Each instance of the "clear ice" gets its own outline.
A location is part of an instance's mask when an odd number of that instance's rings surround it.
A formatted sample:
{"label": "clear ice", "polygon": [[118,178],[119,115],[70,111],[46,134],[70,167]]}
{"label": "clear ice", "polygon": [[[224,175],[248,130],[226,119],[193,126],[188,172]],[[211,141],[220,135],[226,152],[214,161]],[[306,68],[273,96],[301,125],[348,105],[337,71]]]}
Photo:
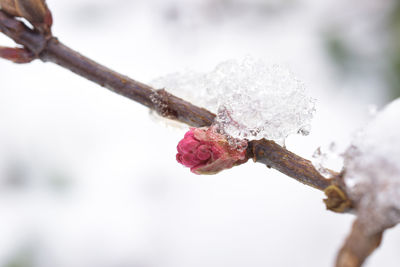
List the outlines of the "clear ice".
{"label": "clear ice", "polygon": [[321,146],[317,148],[314,152],[312,156],[312,163],[315,168],[320,172],[320,174],[327,178],[332,178],[333,172],[337,173],[341,171],[343,167],[343,155],[338,151],[344,151],[339,149],[337,144],[335,142],[331,142],[328,146]]}
{"label": "clear ice", "polygon": [[345,182],[350,198],[358,203],[357,212],[359,217],[367,226],[370,232],[375,232],[400,222],[400,126],[399,122],[400,110],[400,99],[397,99],[388,105],[374,117],[366,127],[357,134],[355,139],[345,155]]}
{"label": "clear ice", "polygon": [[191,72],[172,74],[154,81],[152,85],[157,88],[164,88],[168,91],[181,97],[195,104],[206,108],[216,113],[217,117],[215,122],[221,131],[234,138],[242,139],[255,140],[264,138],[282,143],[287,136],[294,133],[309,134],[310,124],[315,108],[315,100],[306,95],[304,85],[286,68],[276,65],[269,66],[262,61],[247,57],[241,61],[232,60],[219,64],[212,72],[203,74]]}

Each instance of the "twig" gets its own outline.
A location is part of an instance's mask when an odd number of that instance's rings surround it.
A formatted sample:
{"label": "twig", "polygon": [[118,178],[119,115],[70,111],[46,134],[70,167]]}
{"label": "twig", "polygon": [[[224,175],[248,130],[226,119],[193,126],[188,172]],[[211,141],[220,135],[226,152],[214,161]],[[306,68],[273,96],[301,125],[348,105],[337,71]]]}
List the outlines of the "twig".
{"label": "twig", "polygon": [[[34,57],[38,58],[45,62],[53,62],[112,91],[131,99],[149,108],[157,111],[162,116],[182,122],[195,127],[210,126],[213,122],[215,115],[207,110],[196,106],[163,90],[155,90],[149,86],[129,78],[105,67],[69,48],[60,42],[54,36],[46,36],[38,31],[34,31],[25,26],[23,23],[0,11],[0,30],[19,44],[30,51]],[[335,185],[339,191],[343,191],[338,175],[333,179],[327,179],[320,174],[309,161],[285,149],[272,141],[264,140],[249,142],[248,153],[248,157],[253,158],[255,162],[260,162],[285,174],[307,185],[311,186],[320,190],[324,190],[330,186]],[[341,193],[345,196],[344,192]]]}
{"label": "twig", "polygon": [[164,90],[156,90],[146,85],[111,70],[101,65],[71,49],[64,45],[55,38],[51,38],[48,42],[40,57],[44,62],[53,62],[110,90],[142,104],[151,109],[155,110],[164,117],[182,122],[192,126],[199,127],[210,125],[214,119],[215,115],[203,108],[195,106],[188,102],[169,93]]}
{"label": "twig", "polygon": [[109,69],[80,54],[64,45],[55,38],[51,36],[47,37],[39,32],[33,31],[20,22],[0,11],[0,31],[7,35],[17,43],[23,46],[33,53],[35,57],[40,59],[45,62],[52,62],[72,71],[77,74],[113,91],[157,111],[162,116],[182,122],[192,126],[199,127],[211,125],[215,117],[215,115],[205,109],[195,106],[190,103],[170,94],[164,90],[156,90],[142,83],[136,81]]}
{"label": "twig", "polygon": [[262,163],[266,165],[270,168],[273,168],[305,184],[321,190],[323,190],[332,184],[332,181],[323,177],[315,168],[310,161],[303,158],[291,152],[272,141],[263,139],[264,140],[252,141],[249,143],[248,152],[249,156],[256,162]]}

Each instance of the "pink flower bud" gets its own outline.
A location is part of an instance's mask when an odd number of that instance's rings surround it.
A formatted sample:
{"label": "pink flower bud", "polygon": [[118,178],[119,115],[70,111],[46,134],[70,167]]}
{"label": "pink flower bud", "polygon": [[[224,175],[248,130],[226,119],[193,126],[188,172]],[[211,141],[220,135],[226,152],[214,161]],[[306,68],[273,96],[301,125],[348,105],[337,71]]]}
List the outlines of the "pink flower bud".
{"label": "pink flower bud", "polygon": [[240,140],[240,148],[236,148],[229,144],[227,138],[223,135],[216,132],[215,128],[211,127],[207,129],[192,128],[187,132],[182,140],[178,144],[177,148],[178,152],[176,156],[177,161],[185,166],[190,168],[193,173],[198,174],[214,174],[225,169],[228,169],[232,167],[243,163],[247,161],[246,152],[247,142]]}

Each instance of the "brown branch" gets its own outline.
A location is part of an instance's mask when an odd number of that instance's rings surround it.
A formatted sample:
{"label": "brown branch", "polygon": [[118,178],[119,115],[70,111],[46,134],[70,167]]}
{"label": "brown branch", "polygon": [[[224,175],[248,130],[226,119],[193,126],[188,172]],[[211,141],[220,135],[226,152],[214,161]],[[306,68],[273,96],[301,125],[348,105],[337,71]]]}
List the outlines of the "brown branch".
{"label": "brown branch", "polygon": [[[16,42],[32,52],[33,56],[40,59],[45,62],[53,62],[112,91],[135,101],[149,108],[157,111],[162,116],[182,122],[194,127],[211,126],[216,115],[204,109],[196,106],[163,90],[155,90],[149,86],[129,78],[105,67],[69,48],[60,42],[54,37],[43,34],[38,31],[33,31],[17,20],[0,10],[0,30]],[[264,140],[249,142],[248,157],[254,158],[254,161],[262,163],[283,173],[307,185],[311,186],[320,190],[324,190],[334,184],[340,192],[341,187],[338,179],[327,179],[320,174],[309,161],[289,151],[272,141]],[[345,195],[342,191],[341,195]]]}
{"label": "brown branch", "polygon": [[111,70],[80,54],[64,45],[54,37],[48,37],[36,31],[32,31],[21,22],[16,20],[2,11],[0,11],[0,31],[7,35],[17,43],[23,46],[33,53],[35,57],[40,59],[45,62],[53,62],[65,68],[102,86],[155,110],[163,116],[172,119],[197,127],[208,126],[213,122],[215,115],[205,109],[195,106],[190,103],[170,94],[164,90],[156,90],[146,85]]}
{"label": "brown branch", "polygon": [[214,119],[215,115],[203,108],[197,107],[186,101],[170,94],[164,90],[156,90],[146,85],[111,70],[101,65],[71,49],[61,43],[55,38],[51,38],[48,42],[46,47],[40,55],[40,59],[46,62],[52,62],[70,70],[75,73],[92,81],[114,92],[124,96],[158,112],[162,116],[182,122],[192,126],[199,127],[210,125]]}
{"label": "brown branch", "polygon": [[256,162],[262,163],[266,165],[270,168],[273,168],[305,184],[321,190],[323,190],[332,184],[332,181],[323,177],[315,168],[310,161],[303,158],[291,152],[272,141],[263,139],[264,140],[252,141],[249,143],[248,154]]}
{"label": "brown branch", "polygon": [[383,231],[377,233],[369,234],[366,230],[364,226],[357,218],[353,224],[352,229],[350,234],[347,238],[337,257],[336,262],[336,267],[360,267],[369,255],[380,245],[383,235]]}

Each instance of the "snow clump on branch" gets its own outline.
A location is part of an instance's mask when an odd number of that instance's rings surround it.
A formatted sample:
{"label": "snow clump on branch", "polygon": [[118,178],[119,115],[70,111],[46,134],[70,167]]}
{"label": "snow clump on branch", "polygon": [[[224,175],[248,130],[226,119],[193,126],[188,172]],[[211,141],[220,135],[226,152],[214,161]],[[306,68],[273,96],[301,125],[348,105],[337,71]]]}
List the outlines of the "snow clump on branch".
{"label": "snow clump on branch", "polygon": [[374,117],[374,118],[357,136],[350,147],[345,154],[345,172],[344,177],[348,194],[355,204],[355,207],[360,220],[372,234],[392,226],[400,222],[400,126],[399,122],[400,114],[400,99],[397,99],[388,105]]}
{"label": "snow clump on branch", "polygon": [[210,73],[200,74],[192,72],[173,74],[160,78],[152,83],[153,87],[162,88],[197,105],[204,107],[218,114],[215,123],[220,131],[233,138],[252,140],[256,140],[264,138],[282,143],[288,135],[296,133],[308,134],[312,117],[315,110],[315,101],[305,93],[305,87],[289,70],[278,65],[268,66],[265,62],[247,57],[242,61],[231,60],[220,64]]}

